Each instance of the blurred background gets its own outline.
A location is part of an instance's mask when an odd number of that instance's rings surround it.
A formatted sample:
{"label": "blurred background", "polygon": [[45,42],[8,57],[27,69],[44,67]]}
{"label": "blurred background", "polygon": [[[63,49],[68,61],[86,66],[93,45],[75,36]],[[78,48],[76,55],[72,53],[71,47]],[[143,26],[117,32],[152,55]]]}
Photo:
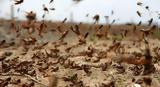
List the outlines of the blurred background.
{"label": "blurred background", "polygon": [[[44,5],[49,8],[55,8],[55,10],[49,10],[49,13],[46,13],[45,20],[57,21],[61,21],[65,18],[67,18],[70,20],[68,21],[77,22],[83,22],[90,23],[94,22],[93,19],[94,15],[98,14],[100,17],[100,23],[102,23],[111,22],[115,20],[115,23],[119,24],[120,23],[126,23],[128,22],[133,23],[137,23],[140,21],[142,21],[142,23],[145,23],[152,18],[154,19],[153,22],[157,24],[159,23],[160,9],[159,10],[160,7],[159,2],[160,4],[160,0],[113,0],[54,0],[51,4],[50,2],[49,4],[50,0],[24,0],[22,4],[14,5],[15,0],[0,0],[0,18],[3,19],[10,19],[13,17],[17,19],[18,20],[25,20],[25,16],[26,12],[32,11],[36,12],[38,21],[43,19],[42,17],[44,13],[43,9],[43,5]],[[141,13],[141,17],[140,18],[137,14],[137,10],[138,11]],[[141,5],[137,5],[138,1],[139,2],[143,3]],[[108,18],[106,21],[106,17]]]}

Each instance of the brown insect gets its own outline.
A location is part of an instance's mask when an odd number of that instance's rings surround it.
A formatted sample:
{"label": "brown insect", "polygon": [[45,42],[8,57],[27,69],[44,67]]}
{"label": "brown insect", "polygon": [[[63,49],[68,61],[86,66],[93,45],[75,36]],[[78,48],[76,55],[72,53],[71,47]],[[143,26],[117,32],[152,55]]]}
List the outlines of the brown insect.
{"label": "brown insect", "polygon": [[102,71],[106,71],[107,67],[108,69],[108,64],[106,63],[102,64],[101,65]]}
{"label": "brown insect", "polygon": [[79,45],[75,44],[77,45],[73,45],[66,48],[65,50],[67,53],[71,51],[70,50],[77,47]]}
{"label": "brown insect", "polygon": [[50,0],[50,4],[51,3],[55,0]]}
{"label": "brown insect", "polygon": [[94,24],[98,23],[100,18],[100,16],[98,14],[94,16],[93,19],[95,20]]}
{"label": "brown insect", "polygon": [[88,65],[82,65],[82,67],[85,72],[85,73],[90,74],[92,73],[90,70],[91,67]]}
{"label": "brown insect", "polygon": [[141,32],[143,32],[143,36],[148,36],[148,35],[153,33],[153,31],[156,27],[156,25],[153,25],[153,26],[147,29],[140,29]]}
{"label": "brown insect", "polygon": [[51,8],[49,9],[54,11],[55,9],[56,8]]}
{"label": "brown insect", "polygon": [[103,34],[102,31],[103,25],[100,25],[97,31],[96,35],[98,38],[102,38]]}
{"label": "brown insect", "polygon": [[22,40],[24,43],[24,45],[34,45],[36,42],[37,41],[36,38],[30,36],[29,38],[23,39]]}
{"label": "brown insect", "polygon": [[29,21],[35,20],[36,18],[36,13],[35,13],[32,11],[28,12],[25,13],[27,13],[26,17],[28,20]]}
{"label": "brown insect", "polygon": [[72,1],[76,3],[74,4],[77,4],[82,1],[84,0],[73,0]]}
{"label": "brown insect", "polygon": [[119,55],[115,58],[113,58],[114,61],[118,63],[125,63],[139,65],[143,65],[147,63],[147,62],[144,57],[138,59],[137,57],[136,59],[136,56],[132,54],[125,54],[123,55]]}
{"label": "brown insect", "polygon": [[61,78],[65,81],[69,81],[75,84],[76,82],[77,84],[78,76],[79,75],[75,74],[74,75],[66,77]]}
{"label": "brown insect", "polygon": [[67,21],[67,18],[66,18],[61,22],[64,23]]}
{"label": "brown insect", "polygon": [[80,35],[79,38],[79,43],[80,45],[85,44],[86,44],[86,39],[89,34],[89,32],[88,32],[84,35]]}
{"label": "brown insect", "polygon": [[143,3],[142,2],[138,2],[137,5],[142,6]]}
{"label": "brown insect", "polygon": [[136,25],[139,26],[142,24],[142,21],[138,21],[140,22]]}
{"label": "brown insect", "polygon": [[140,18],[141,16],[141,14],[138,10],[137,13]]}
{"label": "brown insect", "polygon": [[43,43],[42,45],[38,46],[35,47],[34,50],[37,49],[41,49],[50,43],[48,42]]}
{"label": "brown insect", "polygon": [[115,42],[114,44],[109,47],[108,51],[115,51],[120,47],[121,43],[119,42]]}
{"label": "brown insect", "polygon": [[29,35],[30,34],[31,34],[35,32],[35,28],[36,29],[38,30],[39,26],[38,22],[37,24],[36,21],[31,20],[33,21],[28,21],[23,23],[23,21],[20,28],[25,29],[27,29]]}
{"label": "brown insect", "polygon": [[89,14],[86,14],[86,17],[89,17]]}
{"label": "brown insect", "polygon": [[43,14],[42,17],[42,18],[46,18],[45,17],[46,14]]}
{"label": "brown insect", "polygon": [[49,10],[43,3],[43,9],[45,12],[49,12]]}
{"label": "brown insect", "polygon": [[0,86],[3,87],[7,86],[9,83],[11,79],[11,77],[9,77],[7,78],[1,82]]}
{"label": "brown insect", "polygon": [[73,32],[79,36],[80,35],[79,26],[77,25],[76,24],[74,29],[72,25],[70,28]]}
{"label": "brown insect", "polygon": [[144,7],[149,11],[149,6]]}
{"label": "brown insect", "polygon": [[112,24],[114,24],[116,22],[115,18],[111,23]]}
{"label": "brown insect", "polygon": [[153,18],[152,18],[147,22],[149,23],[148,26],[150,26],[152,24],[153,20]]}
{"label": "brown insect", "polygon": [[57,29],[61,36],[59,39],[59,40],[63,41],[64,37],[65,38],[69,31],[68,30],[62,31],[60,25]]}
{"label": "brown insect", "polygon": [[61,32],[61,37],[58,39],[60,40],[64,39],[68,33],[70,31],[67,30],[65,31],[62,33]]}
{"label": "brown insect", "polygon": [[123,33],[123,37],[126,37],[128,32],[128,30],[124,30]]}
{"label": "brown insect", "polygon": [[38,29],[38,34],[42,39],[42,36],[43,38],[42,33],[45,33],[45,31],[47,28],[47,26],[44,21],[40,24],[40,25]]}
{"label": "brown insect", "polygon": [[74,29],[71,25],[70,29],[78,36],[79,41],[79,45],[86,44],[86,39],[89,33],[88,32],[84,35],[80,33],[79,28],[78,24],[77,26],[76,24]]}
{"label": "brown insect", "polygon": [[23,3],[24,0],[15,0],[15,3],[13,4],[17,5]]}

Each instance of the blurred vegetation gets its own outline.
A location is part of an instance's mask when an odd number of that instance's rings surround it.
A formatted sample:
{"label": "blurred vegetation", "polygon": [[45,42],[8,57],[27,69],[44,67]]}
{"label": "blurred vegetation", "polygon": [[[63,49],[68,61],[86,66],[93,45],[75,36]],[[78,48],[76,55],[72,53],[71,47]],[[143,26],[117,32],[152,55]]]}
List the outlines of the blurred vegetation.
{"label": "blurred vegetation", "polygon": [[122,41],[123,39],[122,35],[113,35],[112,38],[113,40]]}
{"label": "blurred vegetation", "polygon": [[156,30],[156,32],[155,30],[153,34],[156,38],[160,39],[160,30]]}

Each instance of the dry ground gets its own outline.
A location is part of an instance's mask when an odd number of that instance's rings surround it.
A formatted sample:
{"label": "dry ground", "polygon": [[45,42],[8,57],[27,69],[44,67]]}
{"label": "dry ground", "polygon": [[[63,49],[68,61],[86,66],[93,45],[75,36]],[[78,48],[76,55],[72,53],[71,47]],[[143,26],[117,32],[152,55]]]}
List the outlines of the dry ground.
{"label": "dry ground", "polygon": [[[83,33],[89,31],[90,35],[87,38],[86,44],[76,45],[78,42],[77,36],[72,32],[69,33],[64,40],[68,44],[64,44],[64,43],[57,40],[60,36],[56,32],[52,33],[48,33],[44,35],[43,39],[35,35],[38,41],[33,45],[25,46],[20,43],[20,39],[21,39],[28,35],[27,33],[21,32],[22,34],[20,37],[16,38],[16,33],[12,32],[8,33],[7,25],[0,28],[1,32],[0,41],[6,40],[5,44],[1,44],[0,53],[0,87],[47,87],[45,86],[52,87],[160,87],[160,42],[158,38],[152,37],[147,38],[149,45],[152,57],[152,64],[154,69],[148,74],[144,75],[145,71],[144,70],[144,65],[139,65],[129,64],[126,62],[119,62],[119,59],[114,59],[118,57],[117,56],[125,54],[128,55],[132,54],[135,55],[139,55],[139,58],[144,57],[145,45],[144,41],[139,40],[140,32],[137,30],[138,33],[134,33],[130,30],[128,35],[123,39],[119,36],[114,36],[112,34],[121,32],[120,29],[132,29],[134,27],[132,26],[128,28],[126,25],[121,25],[113,26],[113,29],[108,31],[109,33],[107,38],[98,39],[97,37],[93,35],[95,31],[93,29],[95,28],[89,28],[90,25],[86,25],[80,28]],[[109,48],[116,43],[120,43],[120,46],[115,49]],[[51,28],[55,28],[56,24],[48,24]],[[66,29],[70,28],[68,26],[73,24],[69,24],[62,26]],[[117,42],[113,42],[115,38]],[[49,42],[44,45],[47,40]],[[15,44],[10,44],[15,41]],[[104,29],[108,27],[106,26]]]}

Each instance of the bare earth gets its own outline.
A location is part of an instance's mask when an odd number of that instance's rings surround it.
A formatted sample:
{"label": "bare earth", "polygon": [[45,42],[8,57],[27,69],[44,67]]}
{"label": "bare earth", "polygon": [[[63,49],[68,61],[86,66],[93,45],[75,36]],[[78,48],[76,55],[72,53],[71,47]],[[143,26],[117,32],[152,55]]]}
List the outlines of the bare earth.
{"label": "bare earth", "polygon": [[[1,32],[0,41],[6,39],[7,41],[6,43],[1,45],[0,52],[0,87],[160,87],[160,40],[151,38],[147,38],[152,56],[152,64],[154,69],[148,74],[144,75],[145,71],[144,70],[144,66],[140,65],[130,64],[126,62],[122,62],[124,57],[119,57],[119,55],[124,55],[136,54],[141,56],[135,58],[144,58],[145,45],[144,41],[138,41],[138,39],[132,39],[126,38],[120,41],[116,41],[115,43],[120,42],[120,46],[116,48],[111,49],[110,46],[114,45],[113,40],[111,34],[108,39],[99,39],[96,37],[91,40],[90,39],[91,36],[88,36],[86,44],[74,46],[78,43],[78,41],[74,34],[66,36],[65,40],[63,40],[67,42],[67,45],[57,41],[58,34],[51,35],[45,36],[43,40],[39,40],[35,45],[24,46],[18,43],[21,38],[15,38],[13,41],[17,42],[14,45],[6,45],[12,42],[11,38],[15,37],[14,33],[11,35],[7,35],[7,32],[2,30],[1,27]],[[46,42],[45,41],[49,42],[43,46],[42,45]]]}

